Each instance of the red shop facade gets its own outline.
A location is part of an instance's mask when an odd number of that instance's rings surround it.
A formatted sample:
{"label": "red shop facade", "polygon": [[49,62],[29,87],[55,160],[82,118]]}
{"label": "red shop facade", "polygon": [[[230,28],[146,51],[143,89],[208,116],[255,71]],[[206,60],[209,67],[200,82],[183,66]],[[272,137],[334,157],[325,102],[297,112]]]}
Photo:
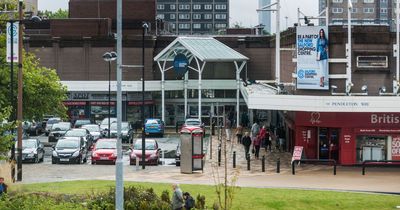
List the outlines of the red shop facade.
{"label": "red shop facade", "polygon": [[335,159],[340,165],[353,165],[360,164],[366,160],[400,160],[400,113],[338,113],[316,112],[295,112],[294,116],[295,136],[294,146],[303,146],[305,158],[312,159]]}

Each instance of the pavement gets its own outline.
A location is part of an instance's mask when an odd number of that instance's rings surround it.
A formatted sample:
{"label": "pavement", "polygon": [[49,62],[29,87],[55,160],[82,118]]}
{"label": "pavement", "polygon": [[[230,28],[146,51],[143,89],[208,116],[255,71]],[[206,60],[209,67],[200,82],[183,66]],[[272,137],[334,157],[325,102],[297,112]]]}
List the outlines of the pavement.
{"label": "pavement", "polygon": [[[227,145],[226,155],[227,155],[226,171],[230,181],[233,177],[237,177],[237,185],[243,187],[270,188],[284,188],[330,190],[345,191],[376,192],[396,194],[400,194],[400,168],[383,168],[367,167],[365,176],[361,174],[361,167],[337,166],[337,175],[333,175],[333,167],[328,165],[301,164],[296,166],[296,175],[292,175],[290,162],[291,160],[291,154],[286,152],[281,152],[274,150],[271,152],[261,149],[260,154],[261,158],[264,154],[266,158],[266,172],[261,172],[261,161],[251,157],[251,169],[247,171],[247,162],[244,156],[244,147],[234,141],[229,141]],[[219,139],[223,142],[222,138],[214,135],[211,142],[207,144],[207,154],[205,160],[204,171],[196,171],[191,174],[181,174],[180,167],[176,167],[173,159],[166,159],[166,165],[152,166],[146,166],[146,169],[137,168],[128,164],[128,157],[124,154],[124,181],[170,183],[193,184],[199,184],[212,185],[216,183],[221,183],[225,171],[224,156],[224,147],[222,144],[222,159],[221,166],[218,166],[217,158]],[[81,180],[115,180],[115,166],[111,165],[92,165],[88,164],[78,165],[52,165],[48,160],[40,164],[24,164],[23,183],[53,182],[58,181]],[[237,154],[236,168],[233,168],[233,151]],[[276,173],[276,166],[278,157],[280,160],[280,173]]]}

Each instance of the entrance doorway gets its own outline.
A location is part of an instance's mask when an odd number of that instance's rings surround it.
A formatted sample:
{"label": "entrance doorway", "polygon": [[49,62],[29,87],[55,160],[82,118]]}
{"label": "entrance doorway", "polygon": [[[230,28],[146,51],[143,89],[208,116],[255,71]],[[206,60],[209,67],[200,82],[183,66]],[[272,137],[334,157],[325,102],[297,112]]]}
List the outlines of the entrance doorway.
{"label": "entrance doorway", "polygon": [[333,159],[337,161],[339,160],[339,129],[337,128],[328,128],[320,127],[318,130],[318,158],[321,159]]}

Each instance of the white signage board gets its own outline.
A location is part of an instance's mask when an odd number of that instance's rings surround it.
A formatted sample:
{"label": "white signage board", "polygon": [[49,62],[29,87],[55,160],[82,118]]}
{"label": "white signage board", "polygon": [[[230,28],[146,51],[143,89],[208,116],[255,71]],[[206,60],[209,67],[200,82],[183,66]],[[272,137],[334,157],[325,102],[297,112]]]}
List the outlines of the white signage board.
{"label": "white signage board", "polygon": [[296,35],[297,57],[297,89],[329,90],[329,71],[328,60],[329,56],[328,51],[328,28],[325,26],[298,26]]}
{"label": "white signage board", "polygon": [[[7,37],[6,56],[6,60],[7,62],[11,62],[12,59],[14,62],[18,62],[18,44],[19,39],[18,41],[19,34],[18,36],[19,30],[19,22],[14,22],[12,25],[9,21],[7,24]],[[13,55],[11,55],[11,47],[13,47]],[[11,38],[11,34],[12,32],[12,36]]]}

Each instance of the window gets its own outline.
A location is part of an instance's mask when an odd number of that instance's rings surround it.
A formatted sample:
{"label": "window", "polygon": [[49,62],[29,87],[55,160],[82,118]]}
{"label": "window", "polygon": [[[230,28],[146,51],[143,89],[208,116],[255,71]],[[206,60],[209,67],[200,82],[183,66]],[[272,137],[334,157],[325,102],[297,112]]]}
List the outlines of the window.
{"label": "window", "polygon": [[212,29],[212,24],[206,24],[203,26],[207,29]]}
{"label": "window", "polygon": [[200,29],[201,28],[201,24],[197,23],[195,24],[193,24],[193,29]]}
{"label": "window", "polygon": [[387,3],[387,0],[380,0],[381,3]]}
{"label": "window", "polygon": [[381,8],[380,11],[380,13],[387,13],[387,8]]}
{"label": "window", "polygon": [[190,24],[185,23],[183,24],[179,24],[179,29],[190,29]]}
{"label": "window", "polygon": [[337,25],[342,25],[343,23],[343,18],[332,18],[332,24]]}
{"label": "window", "polygon": [[190,10],[190,5],[188,4],[183,4],[179,5],[179,10]]}
{"label": "window", "polygon": [[334,0],[331,2],[336,3],[343,3],[343,0]]}
{"label": "window", "polygon": [[212,19],[212,14],[204,14],[204,19]]}
{"label": "window", "polygon": [[352,3],[358,3],[358,0],[351,0]]}
{"label": "window", "polygon": [[157,9],[160,10],[164,10],[165,7],[164,4],[159,4],[158,6],[157,4]]}
{"label": "window", "polygon": [[165,19],[165,15],[163,14],[159,14],[156,16],[160,19]]}
{"label": "window", "polygon": [[175,14],[170,14],[170,19],[173,20],[176,18]]}
{"label": "window", "polygon": [[374,13],[374,8],[365,8],[363,9],[364,13]]}
{"label": "window", "polygon": [[388,56],[357,56],[357,68],[388,68]]}
{"label": "window", "polygon": [[215,19],[221,20],[222,19],[226,19],[226,14],[216,14],[215,17]]}
{"label": "window", "polygon": [[207,10],[212,10],[212,5],[210,4],[206,4],[205,6],[204,4],[204,9]]}
{"label": "window", "polygon": [[332,13],[343,13],[343,8],[332,8]]}
{"label": "window", "polygon": [[193,14],[193,19],[197,19],[195,20],[201,19],[201,14]]}
{"label": "window", "polygon": [[176,9],[176,5],[175,4],[171,4],[170,6],[170,10],[175,10]]}
{"label": "window", "polygon": [[201,5],[199,4],[194,4],[193,6],[193,10],[200,10],[201,9]]}
{"label": "window", "polygon": [[190,19],[190,15],[188,14],[179,14],[179,19]]}
{"label": "window", "polygon": [[374,3],[374,0],[364,0],[364,3]]}
{"label": "window", "polygon": [[176,24],[174,23],[171,24],[173,30],[174,29],[176,28]]}
{"label": "window", "polygon": [[215,4],[215,9],[218,10],[226,10],[226,4],[217,4],[216,6]]}
{"label": "window", "polygon": [[357,13],[357,8],[352,8],[352,12],[351,10],[352,13]]}
{"label": "window", "polygon": [[215,28],[217,29],[226,28],[226,24],[222,23],[217,23],[219,24],[215,24]]}

